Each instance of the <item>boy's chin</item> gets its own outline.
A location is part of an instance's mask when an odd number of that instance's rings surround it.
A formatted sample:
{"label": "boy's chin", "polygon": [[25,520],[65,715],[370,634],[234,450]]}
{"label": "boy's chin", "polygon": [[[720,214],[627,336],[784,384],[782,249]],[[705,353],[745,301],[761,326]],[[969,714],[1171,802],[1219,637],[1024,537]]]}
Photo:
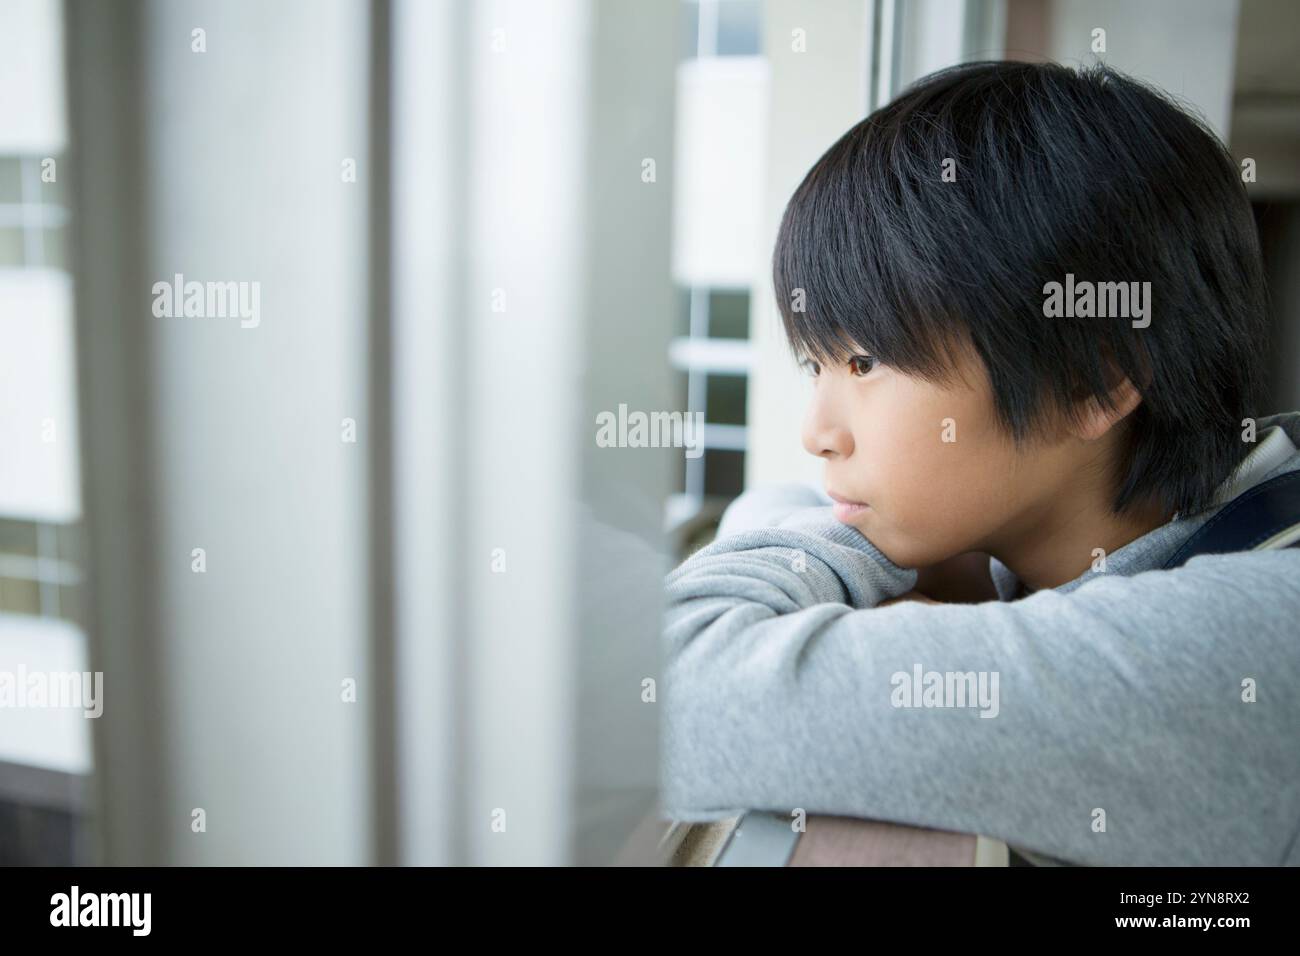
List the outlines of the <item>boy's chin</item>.
{"label": "boy's chin", "polygon": [[867,507],[850,515],[836,514],[836,519],[860,532],[887,558],[898,567],[906,569],[918,569],[935,565],[961,554],[970,548],[957,546],[949,542],[938,542],[921,537],[914,531],[910,532],[893,527],[873,508]]}
{"label": "boy's chin", "polygon": [[939,546],[902,534],[894,534],[869,521],[856,521],[852,524],[887,558],[898,567],[906,569],[919,569],[939,564],[961,554],[965,549],[954,550],[949,546]]}

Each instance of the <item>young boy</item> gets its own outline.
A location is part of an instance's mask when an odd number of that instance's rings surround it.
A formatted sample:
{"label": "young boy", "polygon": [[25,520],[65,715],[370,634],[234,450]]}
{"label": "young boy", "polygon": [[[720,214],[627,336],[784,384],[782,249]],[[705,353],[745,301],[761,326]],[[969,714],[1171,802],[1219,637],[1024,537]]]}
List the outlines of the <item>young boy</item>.
{"label": "young boy", "polygon": [[[1172,570],[1160,568],[1188,537],[1249,486],[1300,467],[1300,412],[1256,418],[1267,344],[1266,296],[1255,224],[1237,166],[1214,136],[1158,93],[1108,69],[982,62],[936,73],[848,131],[811,169],[786,207],[773,258],[774,287],[791,347],[814,379],[802,444],[825,461],[826,498],[800,486],[750,491],[728,509],[716,540],[667,576],[663,806],[672,819],[706,822],[752,809],[865,817],[997,837],[1035,863],[1300,865],[1300,548],[1199,556]],[[934,603],[960,593],[979,603]]]}

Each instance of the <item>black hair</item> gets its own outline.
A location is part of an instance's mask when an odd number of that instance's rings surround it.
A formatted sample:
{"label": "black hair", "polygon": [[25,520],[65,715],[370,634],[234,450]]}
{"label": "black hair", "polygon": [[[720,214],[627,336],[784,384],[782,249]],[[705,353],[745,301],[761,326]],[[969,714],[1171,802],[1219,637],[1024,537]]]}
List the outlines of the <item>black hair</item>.
{"label": "black hair", "polygon": [[[937,382],[949,379],[958,345],[972,347],[987,369],[999,420],[1021,442],[1053,411],[1070,417],[1080,399],[1093,398],[1108,409],[1117,370],[1136,386],[1143,400],[1124,422],[1123,456],[1115,463],[1113,511],[1155,502],[1186,515],[1205,509],[1244,456],[1242,421],[1255,413],[1267,344],[1267,301],[1257,230],[1239,169],[1216,135],[1167,96],[1103,65],[1076,70],[1051,63],[980,62],[933,73],[844,133],[809,170],[785,209],[772,258],[774,289],[790,346],[798,356],[838,364],[863,349],[891,368]],[[1047,283],[1065,283],[1069,273],[1078,282],[1150,282],[1150,326],[1135,329],[1131,317],[1046,317]]]}

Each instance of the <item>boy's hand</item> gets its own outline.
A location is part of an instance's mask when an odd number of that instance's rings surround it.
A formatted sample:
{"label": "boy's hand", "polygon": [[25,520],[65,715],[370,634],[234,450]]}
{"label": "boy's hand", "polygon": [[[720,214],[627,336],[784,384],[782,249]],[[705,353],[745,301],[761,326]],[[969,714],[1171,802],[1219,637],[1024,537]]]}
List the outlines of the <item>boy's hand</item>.
{"label": "boy's hand", "polygon": [[876,607],[882,607],[903,602],[915,602],[929,604],[939,604],[944,602],[935,600],[915,590],[912,590],[896,597],[880,602]]}

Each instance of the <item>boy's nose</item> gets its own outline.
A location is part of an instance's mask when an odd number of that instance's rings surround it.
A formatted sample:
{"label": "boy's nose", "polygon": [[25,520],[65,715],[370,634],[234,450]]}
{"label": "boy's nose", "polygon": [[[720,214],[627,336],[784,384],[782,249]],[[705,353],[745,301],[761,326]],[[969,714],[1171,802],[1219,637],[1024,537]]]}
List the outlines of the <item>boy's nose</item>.
{"label": "boy's nose", "polygon": [[810,454],[829,460],[838,457],[847,457],[853,452],[853,440],[849,430],[841,426],[829,417],[823,403],[814,398],[805,417],[801,432],[802,445]]}

